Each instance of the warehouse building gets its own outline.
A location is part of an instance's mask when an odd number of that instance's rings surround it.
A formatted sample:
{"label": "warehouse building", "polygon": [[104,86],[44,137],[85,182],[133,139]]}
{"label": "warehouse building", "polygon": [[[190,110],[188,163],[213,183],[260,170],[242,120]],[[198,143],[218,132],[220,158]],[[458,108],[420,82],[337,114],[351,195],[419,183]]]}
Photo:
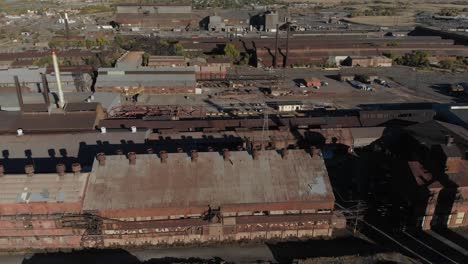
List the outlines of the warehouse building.
{"label": "warehouse building", "polygon": [[[0,166],[0,181],[2,194],[0,214],[0,250],[61,249],[69,248],[153,245],[251,239],[272,239],[277,238],[330,236],[335,228],[344,228],[345,220],[340,214],[334,212],[334,197],[324,162],[318,149],[308,151],[301,149],[235,151],[201,152],[196,151],[171,153],[160,151],[158,155],[149,150],[144,154],[139,154],[138,145],[145,147],[145,132],[133,133],[95,133],[75,135],[59,135],[52,148],[60,150],[60,154],[52,155],[45,139],[46,135],[16,137],[7,147],[12,151],[9,157],[4,157]],[[79,163],[81,155],[89,155],[95,151],[104,151],[92,156],[92,165]],[[21,158],[23,149],[29,143],[35,158]],[[24,164],[22,172],[15,171],[13,165],[19,161]],[[70,160],[58,155],[79,156]],[[109,152],[114,149],[121,149],[115,153]],[[38,156],[50,156],[47,160]],[[51,163],[48,167],[40,163]]]}
{"label": "warehouse building", "polygon": [[105,246],[163,244],[249,239],[262,238],[260,239],[295,237],[330,236],[334,227],[343,226],[342,220],[333,215],[334,199],[324,162],[318,151],[308,153],[303,150],[284,150],[281,154],[276,151],[230,152],[225,149],[222,153],[214,152],[168,153],[138,155],[129,152],[128,157],[122,156],[100,156],[99,161],[94,164],[86,196],[83,205],[83,212],[94,212],[105,219],[102,223],[102,242]]}
{"label": "warehouse building", "polygon": [[138,89],[143,88],[145,93],[168,94],[185,94],[196,93],[196,80],[195,69],[192,67],[164,67],[152,68],[142,67],[138,68],[132,67],[126,68],[98,68],[98,77],[95,86],[95,91],[108,92],[121,92],[126,89]]}

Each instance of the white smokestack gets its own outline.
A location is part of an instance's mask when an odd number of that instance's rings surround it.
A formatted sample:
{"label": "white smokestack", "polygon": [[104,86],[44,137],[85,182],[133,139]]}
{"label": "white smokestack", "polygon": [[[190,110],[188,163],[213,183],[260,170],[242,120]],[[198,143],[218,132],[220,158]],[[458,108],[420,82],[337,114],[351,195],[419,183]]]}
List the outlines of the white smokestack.
{"label": "white smokestack", "polygon": [[65,104],[63,92],[61,84],[60,76],[60,72],[58,62],[57,56],[55,50],[52,50],[52,55],[54,70],[56,78],[58,92],[59,98],[59,107],[62,108],[63,108]]}

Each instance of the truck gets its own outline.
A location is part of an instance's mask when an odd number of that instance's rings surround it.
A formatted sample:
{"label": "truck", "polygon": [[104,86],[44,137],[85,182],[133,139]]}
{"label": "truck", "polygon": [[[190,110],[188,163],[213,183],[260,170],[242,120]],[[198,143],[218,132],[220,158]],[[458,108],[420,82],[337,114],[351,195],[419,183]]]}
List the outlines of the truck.
{"label": "truck", "polygon": [[390,86],[385,80],[381,79],[375,79],[374,82],[378,84],[389,88]]}
{"label": "truck", "polygon": [[365,84],[358,81],[352,80],[350,80],[349,83],[355,88],[366,91],[371,91],[374,89],[369,85]]}

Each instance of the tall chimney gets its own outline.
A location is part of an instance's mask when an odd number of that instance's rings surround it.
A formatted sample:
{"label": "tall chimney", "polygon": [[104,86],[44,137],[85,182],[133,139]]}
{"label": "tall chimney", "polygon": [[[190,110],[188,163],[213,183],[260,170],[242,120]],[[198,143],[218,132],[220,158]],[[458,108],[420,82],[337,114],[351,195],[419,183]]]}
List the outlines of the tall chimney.
{"label": "tall chimney", "polygon": [[16,88],[17,95],[20,109],[20,111],[23,111],[24,104],[22,95],[21,86],[19,82],[18,76],[14,76],[14,80]]}
{"label": "tall chimney", "polygon": [[58,103],[60,108],[63,109],[65,104],[61,81],[60,76],[60,72],[59,68],[57,55],[55,50],[52,50],[52,57],[53,61],[54,71],[56,77],[58,93],[59,98],[59,102]]}
{"label": "tall chimney", "polygon": [[99,165],[99,166],[103,166],[105,165],[105,161],[106,159],[105,154],[101,152],[102,153],[98,153],[96,156],[97,161],[98,159]]}
{"label": "tall chimney", "polygon": [[66,168],[64,164],[60,163],[61,164],[57,164],[56,167],[57,174],[60,176],[64,176],[65,174]]}
{"label": "tall chimney", "polygon": [[45,102],[47,107],[51,106],[50,105],[49,90],[48,82],[45,74],[43,74],[41,75],[42,79],[42,83],[43,87],[42,90]]}
{"label": "tall chimney", "polygon": [[137,156],[135,152],[130,152],[126,155],[128,155],[129,163],[131,165],[135,165],[136,163],[136,158]]}
{"label": "tall chimney", "polygon": [[65,20],[64,18],[65,28],[65,33],[67,41],[68,41],[69,37],[69,22],[68,15],[66,12],[64,15]]}
{"label": "tall chimney", "polygon": [[279,27],[277,23],[276,28],[275,46],[274,59],[273,63],[273,67],[276,68],[277,66],[277,61],[278,49],[279,33]]}

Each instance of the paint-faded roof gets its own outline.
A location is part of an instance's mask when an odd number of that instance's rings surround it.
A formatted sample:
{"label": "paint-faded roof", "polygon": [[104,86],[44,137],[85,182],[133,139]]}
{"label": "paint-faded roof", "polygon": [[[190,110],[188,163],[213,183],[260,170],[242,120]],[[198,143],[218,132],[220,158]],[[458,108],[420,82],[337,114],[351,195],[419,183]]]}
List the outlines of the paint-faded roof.
{"label": "paint-faded roof", "polygon": [[38,202],[45,203],[67,203],[80,201],[83,196],[85,186],[88,175],[87,173],[79,173],[76,175],[70,173],[60,176],[54,173],[55,174],[34,174],[33,176],[23,175],[6,175],[0,178],[0,204],[25,204]]}
{"label": "paint-faded roof", "polygon": [[208,152],[198,153],[198,160],[194,162],[186,153],[170,153],[166,163],[162,163],[159,157],[154,154],[137,155],[136,165],[130,165],[128,159],[124,156],[107,156],[104,167],[94,162],[83,210],[95,210],[106,211],[131,209],[160,208],[164,211],[170,210],[169,214],[182,214],[198,212],[195,208],[205,208],[209,205],[237,210],[254,205],[258,206],[257,210],[273,207],[277,210],[288,210],[288,204],[299,204],[303,208],[315,208],[317,203],[325,203],[332,207],[334,199],[327,172],[323,159],[319,157],[312,158],[305,150],[289,150],[288,159],[283,159],[278,151],[262,151],[256,161],[247,151],[230,152],[230,158],[225,160],[219,152]]}

